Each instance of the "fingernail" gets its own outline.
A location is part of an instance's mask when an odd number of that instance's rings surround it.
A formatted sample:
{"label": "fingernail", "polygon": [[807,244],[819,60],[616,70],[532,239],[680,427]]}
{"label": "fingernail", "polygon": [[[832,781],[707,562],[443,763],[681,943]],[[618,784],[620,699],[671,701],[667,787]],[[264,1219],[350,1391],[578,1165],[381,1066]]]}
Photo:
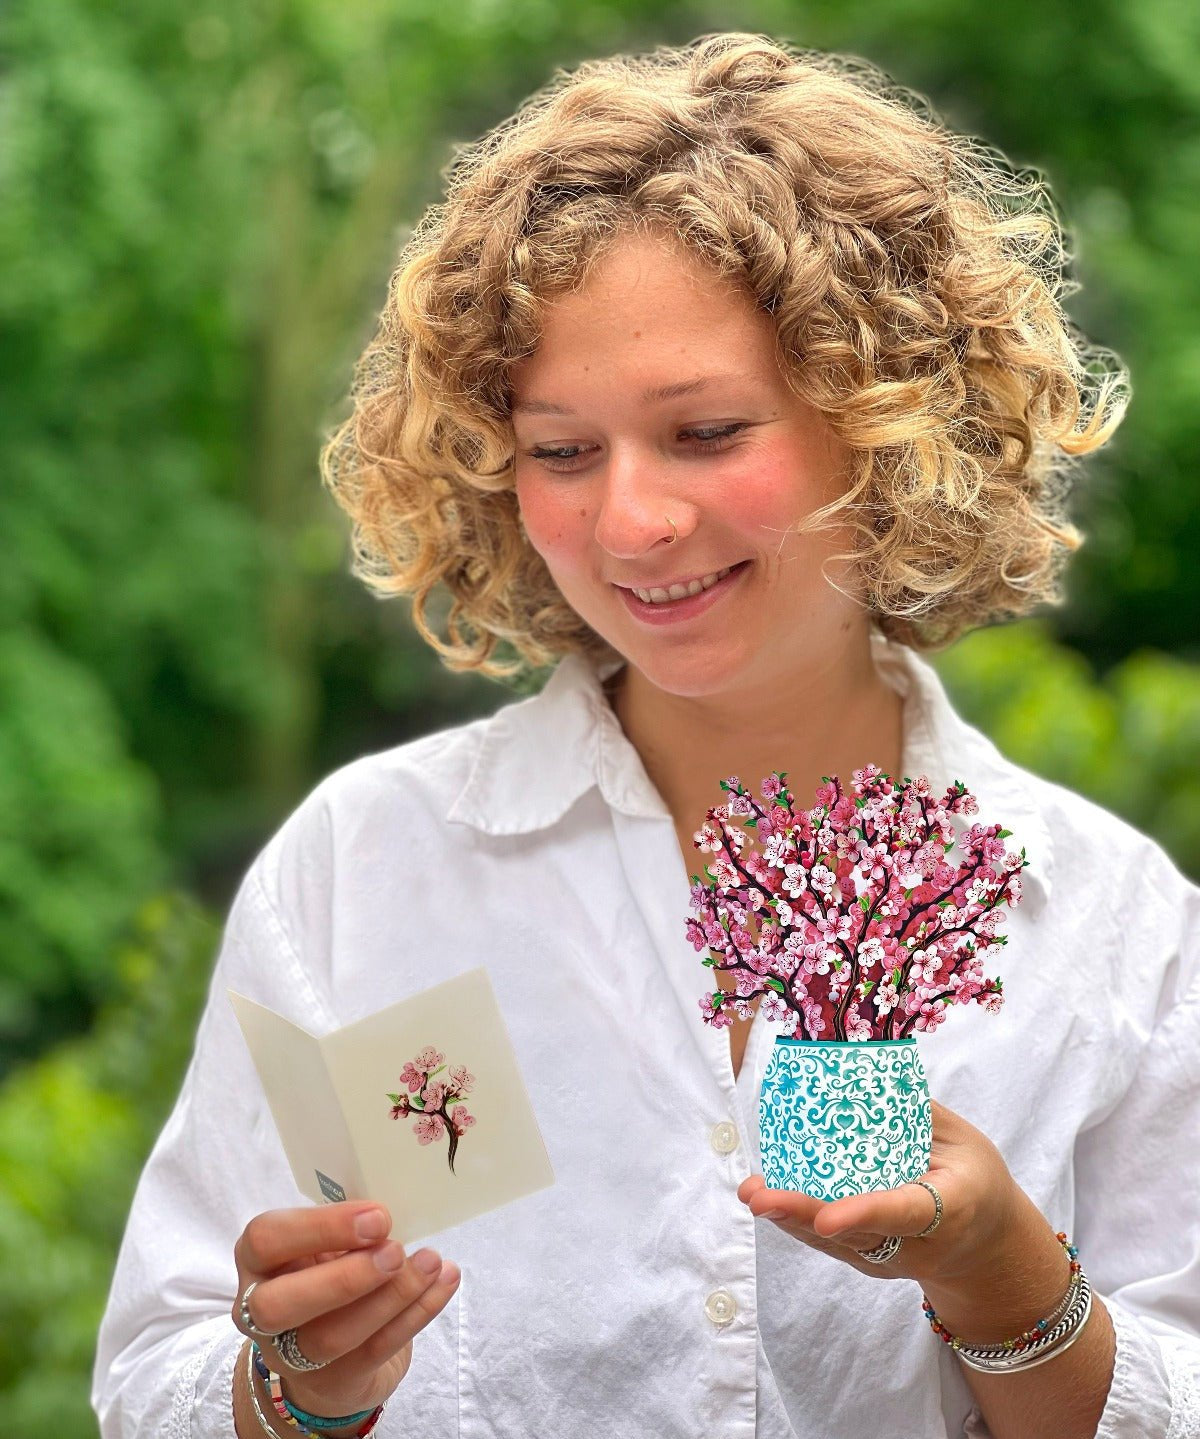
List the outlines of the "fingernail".
{"label": "fingernail", "polygon": [[412,1263],[422,1273],[428,1275],[437,1273],[442,1268],[442,1260],[436,1252],[429,1250],[424,1250],[412,1258]]}
{"label": "fingernail", "polygon": [[461,1272],[456,1265],[447,1260],[442,1266],[438,1282],[442,1284],[451,1284],[456,1283],[461,1276]]}
{"label": "fingernail", "polygon": [[397,1242],[386,1244],[383,1248],[374,1252],[372,1257],[375,1264],[382,1272],[389,1273],[395,1272],[403,1266],[406,1256],[403,1245]]}
{"label": "fingernail", "polygon": [[374,1209],[360,1214],[355,1220],[354,1229],[357,1236],[361,1241],[368,1242],[384,1238],[388,1231],[388,1225],[387,1218],[381,1210]]}
{"label": "fingernail", "polygon": [[781,1219],[787,1217],[786,1212],[778,1209],[763,1212],[756,1217],[770,1220]]}

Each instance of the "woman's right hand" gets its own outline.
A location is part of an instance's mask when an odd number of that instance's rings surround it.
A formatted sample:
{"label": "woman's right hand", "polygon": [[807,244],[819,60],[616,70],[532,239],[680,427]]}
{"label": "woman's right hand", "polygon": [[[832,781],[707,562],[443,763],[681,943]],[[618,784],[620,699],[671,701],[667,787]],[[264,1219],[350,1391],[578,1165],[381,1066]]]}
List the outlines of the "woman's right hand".
{"label": "woman's right hand", "polygon": [[284,1364],[270,1339],[255,1337],[270,1368],[281,1376],[283,1393],[293,1404],[318,1416],[333,1417],[377,1406],[396,1389],[411,1365],[413,1337],[443,1310],[459,1283],[460,1271],[427,1248],[408,1258],[401,1243],[384,1240],[392,1225],[386,1211],[378,1204],[348,1201],[334,1204],[270,1211],[251,1219],[233,1248],[238,1272],[238,1296],[233,1307],[234,1323],[241,1330],[240,1301],[250,1283],[257,1284],[247,1306],[254,1326],[273,1335],[295,1328],[301,1354],[315,1362],[330,1361],[319,1370],[298,1372]]}

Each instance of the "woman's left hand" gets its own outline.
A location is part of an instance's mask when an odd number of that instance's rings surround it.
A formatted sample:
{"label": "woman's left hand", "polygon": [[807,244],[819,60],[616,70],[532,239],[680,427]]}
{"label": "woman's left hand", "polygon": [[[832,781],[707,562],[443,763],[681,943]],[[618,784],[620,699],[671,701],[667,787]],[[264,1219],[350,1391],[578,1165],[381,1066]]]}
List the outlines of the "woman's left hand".
{"label": "woman's left hand", "polygon": [[[943,1199],[943,1218],[935,1231],[924,1238],[916,1238],[935,1218],[935,1201],[927,1189],[915,1183],[829,1202],[800,1193],[768,1189],[762,1174],[748,1176],[736,1193],[756,1217],[775,1218],[780,1228],[807,1245],[845,1261],[860,1272],[882,1279],[911,1278],[930,1288],[947,1289],[970,1284],[975,1275],[987,1272],[1003,1251],[1003,1242],[1018,1211],[1021,1192],[998,1149],[984,1134],[954,1112],[932,1100],[932,1139],[930,1167],[922,1177],[935,1187]],[[878,1247],[888,1235],[907,1236],[895,1255],[881,1265],[860,1259],[860,1253]]]}

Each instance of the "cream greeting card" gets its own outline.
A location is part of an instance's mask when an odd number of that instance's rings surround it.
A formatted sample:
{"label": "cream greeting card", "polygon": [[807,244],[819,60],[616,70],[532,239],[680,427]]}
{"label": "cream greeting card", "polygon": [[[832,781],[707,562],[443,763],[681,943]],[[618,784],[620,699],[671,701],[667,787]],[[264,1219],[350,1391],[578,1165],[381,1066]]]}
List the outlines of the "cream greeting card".
{"label": "cream greeting card", "polygon": [[552,1169],[486,969],[479,967],[319,1038],[241,994],[228,992],[257,1070],[299,1190],[313,1200],[374,1199],[387,1206],[393,1221],[391,1237],[407,1245],[555,1183]]}

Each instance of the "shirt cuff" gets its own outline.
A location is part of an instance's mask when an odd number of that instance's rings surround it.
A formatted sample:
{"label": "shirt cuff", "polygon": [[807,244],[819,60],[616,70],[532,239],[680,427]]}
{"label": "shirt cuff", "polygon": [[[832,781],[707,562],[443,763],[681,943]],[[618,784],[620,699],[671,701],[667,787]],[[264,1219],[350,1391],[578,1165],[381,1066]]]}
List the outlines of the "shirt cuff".
{"label": "shirt cuff", "polygon": [[174,1391],[167,1434],[169,1439],[236,1439],[232,1403],[234,1367],[246,1337],[236,1329],[227,1314],[205,1323],[214,1331],[181,1372]]}
{"label": "shirt cuff", "polygon": [[1094,1439],[1167,1439],[1172,1417],[1171,1389],[1162,1351],[1149,1329],[1117,1300],[1097,1295],[1108,1310],[1114,1327],[1116,1347],[1113,1378]]}

